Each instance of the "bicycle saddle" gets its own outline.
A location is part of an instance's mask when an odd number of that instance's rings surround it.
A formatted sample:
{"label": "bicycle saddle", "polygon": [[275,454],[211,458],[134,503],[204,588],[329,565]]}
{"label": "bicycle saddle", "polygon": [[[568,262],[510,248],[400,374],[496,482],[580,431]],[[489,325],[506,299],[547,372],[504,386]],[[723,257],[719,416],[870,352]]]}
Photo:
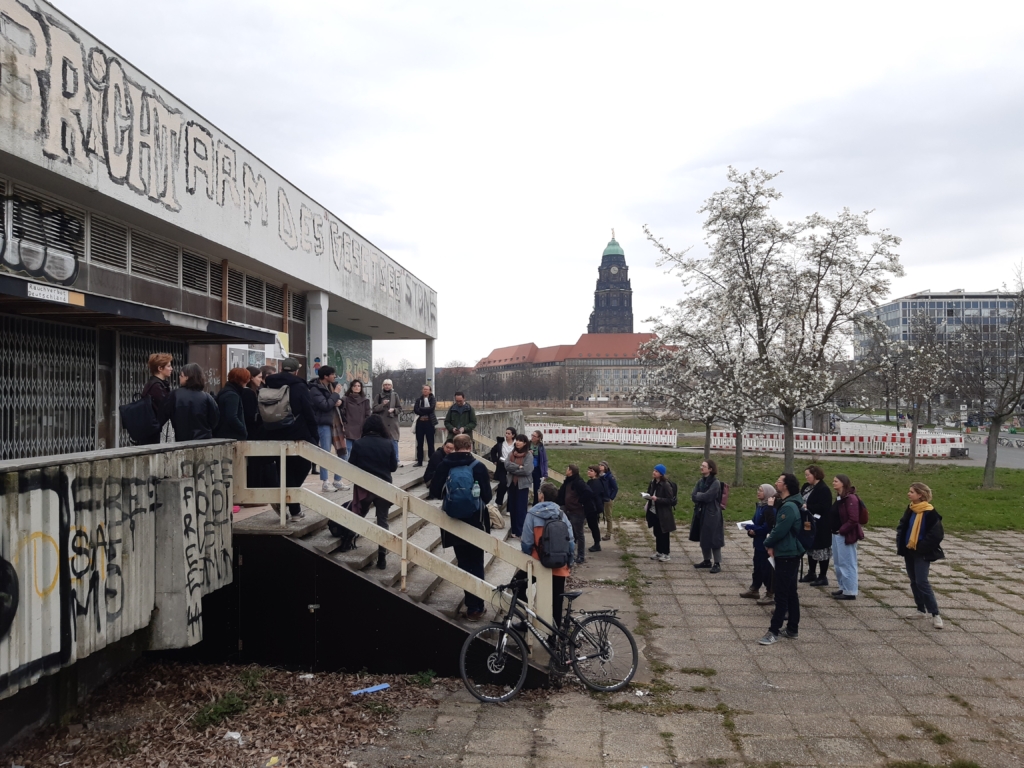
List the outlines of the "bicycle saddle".
{"label": "bicycle saddle", "polygon": [[577,598],[584,593],[581,591],[575,591],[571,592],[562,593],[560,597],[566,598],[571,601]]}

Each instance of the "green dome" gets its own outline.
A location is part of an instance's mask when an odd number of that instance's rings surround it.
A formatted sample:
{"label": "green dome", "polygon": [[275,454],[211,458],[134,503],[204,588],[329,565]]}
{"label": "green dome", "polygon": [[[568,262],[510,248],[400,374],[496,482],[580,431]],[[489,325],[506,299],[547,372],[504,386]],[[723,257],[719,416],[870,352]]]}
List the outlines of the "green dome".
{"label": "green dome", "polygon": [[604,250],[602,255],[605,256],[613,255],[620,256],[624,256],[624,251],[613,236]]}

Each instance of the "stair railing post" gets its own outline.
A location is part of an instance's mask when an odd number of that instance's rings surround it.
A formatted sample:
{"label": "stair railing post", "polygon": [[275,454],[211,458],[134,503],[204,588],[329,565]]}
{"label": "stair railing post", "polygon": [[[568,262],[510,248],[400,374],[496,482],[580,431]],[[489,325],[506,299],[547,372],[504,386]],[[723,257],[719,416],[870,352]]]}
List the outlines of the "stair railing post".
{"label": "stair railing post", "polygon": [[401,498],[402,518],[401,570],[401,592],[407,593],[408,544],[408,518],[410,502],[409,494],[403,493]]}
{"label": "stair railing post", "polygon": [[287,492],[286,469],[286,462],[288,445],[285,441],[280,444],[280,453],[279,458],[280,462],[279,473],[279,477],[280,491],[279,495],[280,503],[280,525],[287,528],[287,519],[286,496]]}

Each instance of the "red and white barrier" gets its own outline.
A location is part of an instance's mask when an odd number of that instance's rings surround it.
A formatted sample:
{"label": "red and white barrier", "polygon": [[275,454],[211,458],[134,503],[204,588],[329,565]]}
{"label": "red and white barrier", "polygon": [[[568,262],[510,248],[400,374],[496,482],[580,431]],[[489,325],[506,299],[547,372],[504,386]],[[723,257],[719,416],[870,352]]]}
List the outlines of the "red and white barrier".
{"label": "red and white barrier", "polygon": [[[794,447],[796,452],[829,455],[862,455],[909,456],[912,443],[909,432],[881,435],[840,435],[794,434]],[[949,434],[942,436],[929,435],[917,437],[917,456],[929,458],[949,458],[951,448],[964,448],[963,435]],[[785,439],[783,433],[743,433],[743,446],[745,450],[779,453],[784,451]],[[712,432],[711,448],[723,450],[736,449],[736,432]]]}
{"label": "red and white barrier", "polygon": [[[628,445],[645,445],[671,447],[677,447],[677,430],[626,428],[602,426],[564,427],[560,425],[542,424],[528,424],[526,428],[528,433],[539,429],[543,434],[544,443],[569,443],[590,442],[613,443]],[[565,438],[567,433],[572,435],[573,439]]]}

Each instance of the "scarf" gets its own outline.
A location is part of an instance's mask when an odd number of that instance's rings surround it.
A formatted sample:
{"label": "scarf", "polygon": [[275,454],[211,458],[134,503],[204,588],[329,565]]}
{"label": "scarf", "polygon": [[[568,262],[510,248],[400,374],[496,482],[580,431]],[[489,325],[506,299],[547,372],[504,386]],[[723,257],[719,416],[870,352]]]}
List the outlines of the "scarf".
{"label": "scarf", "polygon": [[535,459],[539,456],[540,443],[535,444],[531,443],[530,445],[530,449]]}
{"label": "scarf", "polygon": [[909,505],[910,510],[914,513],[914,519],[908,536],[907,545],[907,549],[916,550],[919,539],[921,526],[926,513],[934,508],[928,501],[921,501]]}
{"label": "scarf", "polygon": [[527,450],[525,449],[521,452],[514,448],[510,454],[509,457],[513,462],[520,466],[524,465]]}

